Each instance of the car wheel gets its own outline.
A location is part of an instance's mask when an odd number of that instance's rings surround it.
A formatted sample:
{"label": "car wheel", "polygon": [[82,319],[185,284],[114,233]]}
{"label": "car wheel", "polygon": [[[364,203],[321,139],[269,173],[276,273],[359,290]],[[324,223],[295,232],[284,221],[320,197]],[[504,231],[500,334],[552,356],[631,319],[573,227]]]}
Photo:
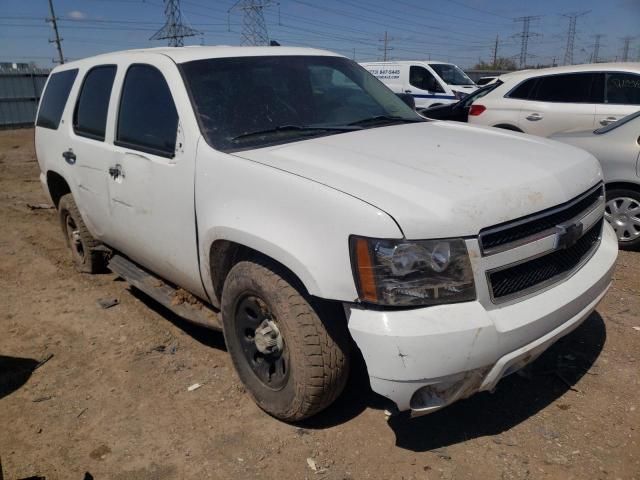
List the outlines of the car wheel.
{"label": "car wheel", "polygon": [[79,272],[86,273],[99,273],[104,271],[106,262],[105,256],[103,251],[96,250],[102,244],[92,237],[82,219],[80,213],[71,193],[61,196],[58,206],[58,210],[61,224],[67,245],[71,249],[72,259],[75,267]]}
{"label": "car wheel", "polygon": [[606,196],[605,217],[615,230],[618,240],[620,248],[624,249],[635,250],[640,249],[640,192],[629,189],[612,189],[606,191]]}
{"label": "car wheel", "polygon": [[316,414],[331,404],[343,390],[348,375],[349,345],[346,323],[339,315],[321,318],[320,308],[313,306],[310,300],[283,269],[268,261],[240,261],[233,267],[226,278],[223,290],[221,308],[225,340],[235,368],[246,389],[260,407],[268,413],[284,421],[298,421]]}

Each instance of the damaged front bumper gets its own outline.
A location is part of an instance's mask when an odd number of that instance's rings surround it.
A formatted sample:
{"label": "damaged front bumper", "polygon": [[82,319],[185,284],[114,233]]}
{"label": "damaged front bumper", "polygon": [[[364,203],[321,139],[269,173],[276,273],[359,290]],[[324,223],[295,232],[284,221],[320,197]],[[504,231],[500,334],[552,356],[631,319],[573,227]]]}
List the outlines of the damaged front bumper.
{"label": "damaged front bumper", "polygon": [[501,378],[514,372],[535,359],[561,337],[575,329],[596,307],[609,287],[617,254],[617,244],[610,228],[605,228],[602,242],[589,261],[569,278],[544,291],[505,305],[491,305],[484,299],[463,303],[410,310],[369,310],[353,304],[345,304],[350,333],[363,354],[373,390],[393,401],[399,411],[411,410],[413,415],[430,413],[479,391],[493,390]]}

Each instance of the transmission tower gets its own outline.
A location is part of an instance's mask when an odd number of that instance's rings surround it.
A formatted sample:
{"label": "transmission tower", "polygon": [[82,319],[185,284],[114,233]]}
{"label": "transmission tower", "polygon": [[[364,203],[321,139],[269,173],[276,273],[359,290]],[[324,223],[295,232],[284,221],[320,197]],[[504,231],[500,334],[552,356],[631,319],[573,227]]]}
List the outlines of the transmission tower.
{"label": "transmission tower", "polygon": [[228,10],[228,14],[235,10],[239,10],[243,12],[242,33],[241,45],[246,46],[261,46],[270,44],[267,27],[264,16],[264,9],[273,5],[272,0],[239,0]]}
{"label": "transmission tower", "polygon": [[197,35],[201,33],[194,29],[183,23],[180,7],[180,0],[164,0],[164,11],[166,19],[165,25],[152,36],[149,40],[168,40],[168,46],[175,47],[179,47],[184,45],[184,37],[188,37]]}
{"label": "transmission tower", "polygon": [[57,18],[55,14],[52,0],[49,0],[49,5],[51,17],[46,20],[51,22],[54,32],[54,36],[55,36],[54,40],[49,40],[49,43],[55,43],[57,48],[58,56],[58,63],[63,64],[64,62],[64,58],[62,50],[61,43],[63,39],[60,38],[57,24]]}
{"label": "transmission tower", "polygon": [[540,18],[540,16],[525,16],[523,17],[519,17],[514,19],[515,22],[522,22],[523,26],[522,33],[515,35],[521,38],[521,50],[519,60],[519,68],[526,68],[526,63],[528,52],[528,42],[529,38],[536,36],[540,34],[530,31],[530,25],[531,21]]}
{"label": "transmission tower", "polygon": [[564,64],[569,65],[573,64],[573,56],[575,39],[576,31],[576,25],[578,17],[583,16],[591,12],[589,11],[583,11],[585,12],[563,14],[563,16],[569,18],[569,26],[567,36],[567,42],[565,51]]}
{"label": "transmission tower", "polygon": [[594,36],[595,40],[591,61],[593,62],[591,63],[598,63],[599,59],[599,51],[601,44],[601,40],[604,36],[601,34],[597,34]]}
{"label": "transmission tower", "polygon": [[381,40],[380,38],[379,41],[383,42],[383,46],[377,49],[383,52],[383,61],[386,61],[385,62],[389,59],[388,52],[389,52],[394,49],[388,44],[394,39],[390,37],[389,38],[387,30],[386,32],[385,30],[384,36]]}
{"label": "transmission tower", "polygon": [[631,36],[627,36],[622,39],[624,43],[623,44],[622,62],[627,62],[629,59],[629,55],[630,43],[635,38]]}
{"label": "transmission tower", "polygon": [[493,62],[492,63],[493,68],[497,68],[498,51],[499,45],[499,35],[496,35],[496,38],[494,46],[492,53]]}

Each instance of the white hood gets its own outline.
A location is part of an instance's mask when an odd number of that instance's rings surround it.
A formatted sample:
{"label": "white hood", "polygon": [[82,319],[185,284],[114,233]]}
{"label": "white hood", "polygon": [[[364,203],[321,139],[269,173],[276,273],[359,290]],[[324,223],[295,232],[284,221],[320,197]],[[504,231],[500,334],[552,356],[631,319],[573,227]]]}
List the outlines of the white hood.
{"label": "white hood", "polygon": [[507,221],[563,203],[582,193],[602,179],[600,167],[594,156],[576,148],[540,138],[492,128],[436,121],[375,128],[328,136],[271,147],[241,152],[234,154],[302,176],[352,195],[385,211],[395,219],[407,238],[418,239],[476,235],[480,229]]}

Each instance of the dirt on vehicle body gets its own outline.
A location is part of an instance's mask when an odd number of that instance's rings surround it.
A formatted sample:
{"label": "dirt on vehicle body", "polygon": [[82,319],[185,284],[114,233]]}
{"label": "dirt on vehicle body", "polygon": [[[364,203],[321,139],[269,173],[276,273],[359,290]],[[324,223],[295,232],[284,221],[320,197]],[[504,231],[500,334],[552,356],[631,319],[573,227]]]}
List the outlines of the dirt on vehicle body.
{"label": "dirt on vehicle body", "polygon": [[[508,479],[567,478],[634,479],[640,471],[640,404],[638,400],[640,347],[639,253],[620,252],[614,284],[597,311],[584,324],[545,353],[521,376],[513,375],[501,382],[494,394],[483,393],[427,417],[386,421],[377,398],[369,392],[366,381],[352,381],[335,405],[306,424],[287,425],[264,414],[243,391],[224,346],[222,334],[194,327],[169,313],[112,274],[89,276],[75,272],[54,209],[28,208],[46,201],[37,178],[38,168],[33,152],[33,130],[0,131],[0,418],[0,461],[6,480],[41,475],[50,480],[82,479],[87,471],[96,479],[250,478],[325,478],[329,479],[394,478],[504,478]],[[120,303],[106,310],[97,305],[97,299],[116,297]],[[33,368],[53,353],[48,362]]]}

